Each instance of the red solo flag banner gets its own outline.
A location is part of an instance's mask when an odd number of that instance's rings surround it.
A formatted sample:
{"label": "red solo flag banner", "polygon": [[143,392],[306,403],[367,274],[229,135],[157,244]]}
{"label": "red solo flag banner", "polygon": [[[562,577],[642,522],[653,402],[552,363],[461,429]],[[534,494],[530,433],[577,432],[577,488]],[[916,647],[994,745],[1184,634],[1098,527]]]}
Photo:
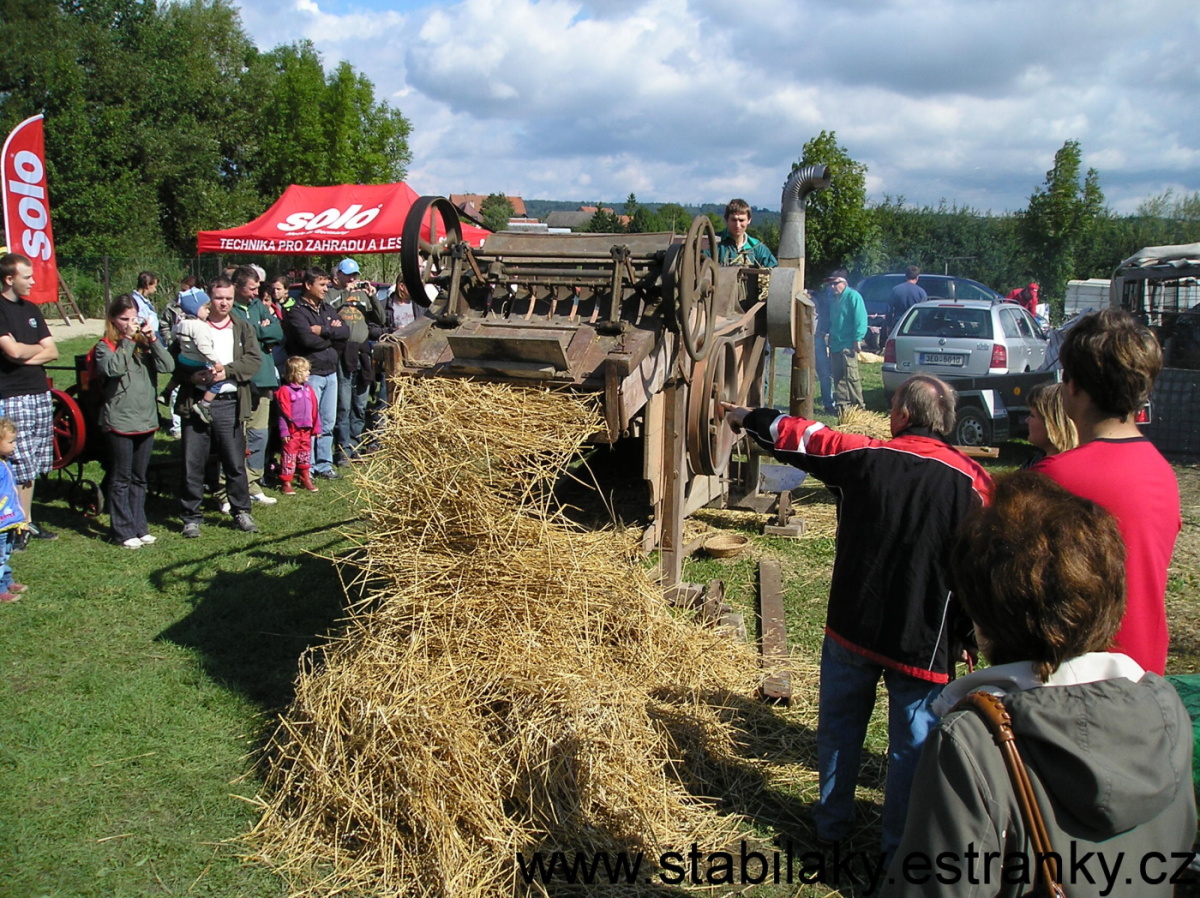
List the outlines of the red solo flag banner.
{"label": "red solo flag banner", "polygon": [[24,255],[30,259],[33,266],[35,285],[28,299],[35,303],[58,302],[58,276],[50,216],[45,164],[43,116],[39,114],[24,121],[11,132],[4,144],[0,182],[3,198],[4,223],[9,251]]}

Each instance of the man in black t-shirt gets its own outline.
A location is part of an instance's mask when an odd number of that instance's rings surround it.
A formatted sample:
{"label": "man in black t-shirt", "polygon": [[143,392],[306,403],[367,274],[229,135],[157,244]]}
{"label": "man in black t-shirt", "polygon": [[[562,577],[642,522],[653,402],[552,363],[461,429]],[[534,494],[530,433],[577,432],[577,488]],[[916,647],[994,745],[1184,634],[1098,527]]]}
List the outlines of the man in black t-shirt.
{"label": "man in black t-shirt", "polygon": [[18,538],[16,550],[24,549],[30,537],[45,540],[57,539],[57,534],[32,524],[32,495],[36,477],[51,470],[53,463],[53,415],[49,388],[44,365],[58,359],[58,349],[38,306],[27,299],[35,283],[31,261],[23,255],[10,253],[0,257],[0,414],[13,420],[17,427],[16,450],[10,460],[29,529]]}

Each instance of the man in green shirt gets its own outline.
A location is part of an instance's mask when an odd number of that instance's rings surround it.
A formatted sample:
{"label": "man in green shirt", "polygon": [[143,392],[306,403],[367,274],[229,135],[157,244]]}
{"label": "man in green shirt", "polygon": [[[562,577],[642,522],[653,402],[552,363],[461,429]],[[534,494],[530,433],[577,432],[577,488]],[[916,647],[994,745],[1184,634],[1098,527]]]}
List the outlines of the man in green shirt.
{"label": "man in green shirt", "polygon": [[718,235],[718,263],[723,266],[736,266],[766,268],[777,268],[778,262],[767,246],[746,232],[752,218],[749,204],[744,199],[732,199],[727,206],[724,215],[727,228]]}
{"label": "man in green shirt", "polygon": [[850,406],[865,407],[857,356],[867,332],[868,320],[864,302],[860,294],[848,285],[846,269],[837,269],[827,281],[831,289],[829,348],[835,403],[839,411]]}

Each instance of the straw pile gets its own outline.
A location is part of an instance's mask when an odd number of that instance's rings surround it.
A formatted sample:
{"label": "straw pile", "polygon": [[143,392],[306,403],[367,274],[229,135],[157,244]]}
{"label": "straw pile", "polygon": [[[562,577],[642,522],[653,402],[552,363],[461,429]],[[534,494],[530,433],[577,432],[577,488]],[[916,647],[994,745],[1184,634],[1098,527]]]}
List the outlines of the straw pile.
{"label": "straw pile", "polygon": [[891,438],[890,417],[867,409],[853,406],[845,406],[838,410],[838,429],[844,432],[858,434],[882,440],[887,440]]}
{"label": "straw pile", "polygon": [[510,895],[530,891],[517,874],[516,852],[646,850],[648,854],[698,843],[712,851],[743,835],[741,819],[716,812],[703,771],[747,769],[730,709],[753,693],[760,675],[752,651],[670,613],[649,574],[633,560],[627,539],[614,533],[579,532],[558,513],[549,486],[601,423],[595,410],[580,400],[536,390],[432,379],[400,384],[382,448],[358,478],[366,526],[354,578],[364,591],[341,636],[304,660],[293,703],[272,740],[260,821],[246,838],[253,855],[289,877],[298,895],[341,893],[418,896]]}

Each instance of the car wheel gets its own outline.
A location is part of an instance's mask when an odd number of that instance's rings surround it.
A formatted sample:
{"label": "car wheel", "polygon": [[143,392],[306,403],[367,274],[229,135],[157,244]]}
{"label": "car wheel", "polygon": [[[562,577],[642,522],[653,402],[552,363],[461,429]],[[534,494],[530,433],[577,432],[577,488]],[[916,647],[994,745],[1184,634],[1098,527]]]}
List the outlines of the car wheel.
{"label": "car wheel", "polygon": [[955,428],[954,441],[957,445],[972,447],[981,447],[989,444],[991,429],[989,423],[978,409],[971,407],[959,411]]}

